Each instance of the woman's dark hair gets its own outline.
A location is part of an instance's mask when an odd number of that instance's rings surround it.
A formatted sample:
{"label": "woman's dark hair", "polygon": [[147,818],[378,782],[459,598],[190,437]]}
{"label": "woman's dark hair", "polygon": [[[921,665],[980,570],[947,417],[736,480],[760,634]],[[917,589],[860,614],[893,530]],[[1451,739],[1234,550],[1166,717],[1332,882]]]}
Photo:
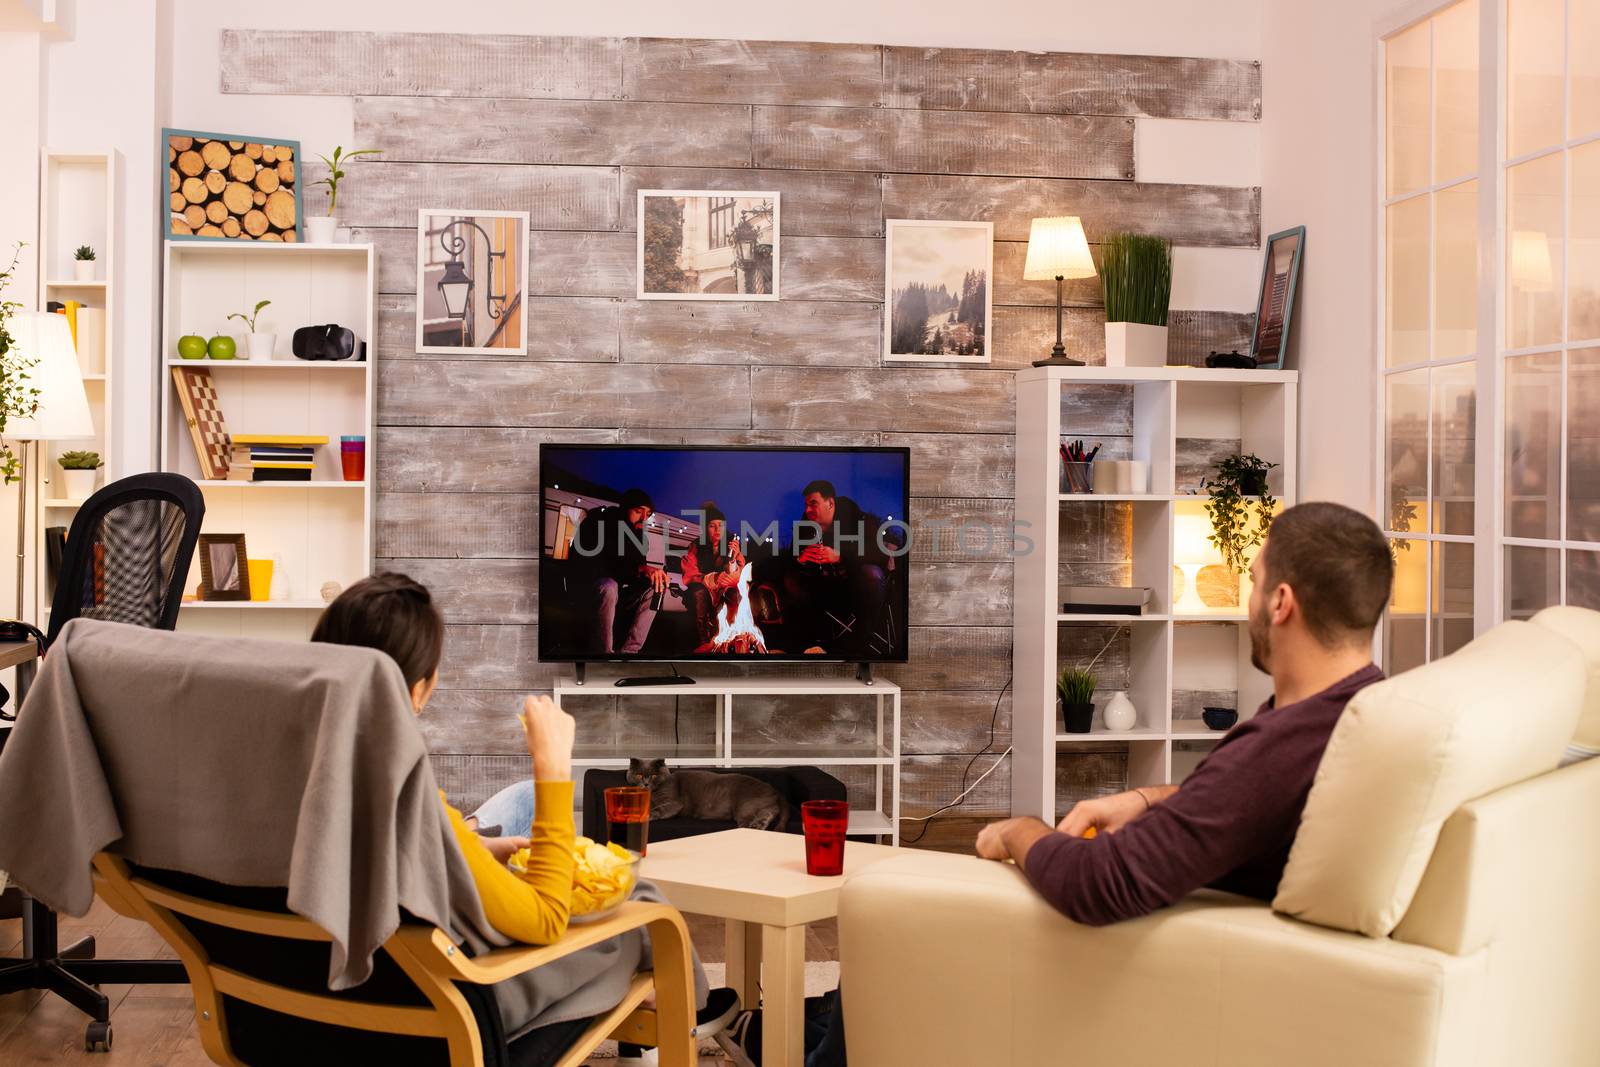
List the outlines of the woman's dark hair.
{"label": "woman's dark hair", "polygon": [[369,647],[385,652],[398,664],[408,688],[436,674],[442,655],[444,623],[427,587],[405,575],[385,572],[359,580],[341,593],[323,612],[312,633],[311,641]]}

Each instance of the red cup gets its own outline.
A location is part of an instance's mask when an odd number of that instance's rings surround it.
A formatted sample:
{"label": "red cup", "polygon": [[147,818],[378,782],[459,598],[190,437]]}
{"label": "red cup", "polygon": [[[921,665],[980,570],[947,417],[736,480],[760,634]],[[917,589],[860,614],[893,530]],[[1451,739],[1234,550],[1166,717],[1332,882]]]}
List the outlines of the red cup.
{"label": "red cup", "polygon": [[833,800],[804,801],[801,806],[804,833],[807,874],[819,876],[837,876],[842,874],[844,846],[849,816],[848,802]]}
{"label": "red cup", "polygon": [[341,438],[341,454],[342,474],[345,481],[360,481],[364,478],[365,458],[365,437]]}
{"label": "red cup", "polygon": [[625,786],[604,789],[607,822],[608,842],[618,844],[641,855],[646,855],[651,797],[650,789],[643,787]]}

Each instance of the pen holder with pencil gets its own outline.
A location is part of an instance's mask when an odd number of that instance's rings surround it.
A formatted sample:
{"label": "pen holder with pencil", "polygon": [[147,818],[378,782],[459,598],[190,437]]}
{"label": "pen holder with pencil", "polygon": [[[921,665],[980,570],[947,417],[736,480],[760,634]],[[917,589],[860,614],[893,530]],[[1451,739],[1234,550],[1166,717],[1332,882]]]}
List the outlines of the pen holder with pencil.
{"label": "pen holder with pencil", "polygon": [[1094,463],[1090,461],[1073,461],[1063,460],[1061,466],[1061,492],[1069,494],[1087,494],[1092,492]]}

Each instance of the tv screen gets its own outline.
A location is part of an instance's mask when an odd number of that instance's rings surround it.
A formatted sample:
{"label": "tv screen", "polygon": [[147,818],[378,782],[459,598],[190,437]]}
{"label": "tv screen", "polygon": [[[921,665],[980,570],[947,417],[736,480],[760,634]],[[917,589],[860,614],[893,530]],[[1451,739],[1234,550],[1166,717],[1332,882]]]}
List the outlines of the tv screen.
{"label": "tv screen", "polygon": [[902,448],[650,447],[543,444],[540,449],[542,542],[539,576],[540,659],[557,661],[774,659],[903,662],[907,657],[909,452]]}

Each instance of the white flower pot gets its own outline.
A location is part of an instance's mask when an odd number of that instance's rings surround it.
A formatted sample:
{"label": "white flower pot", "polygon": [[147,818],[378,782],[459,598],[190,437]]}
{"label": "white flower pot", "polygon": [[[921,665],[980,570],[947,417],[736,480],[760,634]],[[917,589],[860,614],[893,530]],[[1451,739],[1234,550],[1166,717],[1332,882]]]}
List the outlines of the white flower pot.
{"label": "white flower pot", "polygon": [[248,335],[248,345],[249,359],[272,359],[277,337],[276,333],[253,333]]}
{"label": "white flower pot", "polygon": [[98,473],[95,469],[63,469],[59,471],[61,478],[62,494],[65,499],[81,501],[85,500],[95,492]]}
{"label": "white flower pot", "polygon": [[330,215],[323,216],[309,216],[304,219],[304,226],[308,242],[318,244],[327,244],[334,243],[334,238],[338,223],[337,217]]}
{"label": "white flower pot", "polygon": [[1163,367],[1167,362],[1168,327],[1137,323],[1107,322],[1105,326],[1106,342],[1106,367]]}
{"label": "white flower pot", "polygon": [[1101,714],[1106,730],[1114,732],[1125,732],[1132,729],[1137,723],[1137,712],[1135,706],[1125,693],[1119,692],[1111,697]]}
{"label": "white flower pot", "polygon": [[95,280],[96,268],[96,261],[92,260],[73,260],[74,280],[82,282]]}

